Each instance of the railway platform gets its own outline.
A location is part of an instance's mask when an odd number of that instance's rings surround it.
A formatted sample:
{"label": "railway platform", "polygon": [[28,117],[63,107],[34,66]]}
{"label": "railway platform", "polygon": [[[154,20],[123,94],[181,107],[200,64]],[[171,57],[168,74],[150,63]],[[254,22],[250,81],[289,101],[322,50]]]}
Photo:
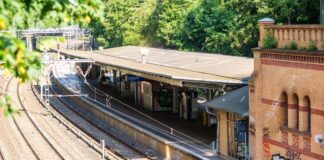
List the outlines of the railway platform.
{"label": "railway platform", "polygon": [[121,101],[125,103],[135,109],[136,111],[128,109],[130,108],[124,105],[121,105],[115,108],[127,114],[137,118],[145,122],[149,118],[156,120],[156,121],[148,121],[152,125],[157,125],[157,121],[166,125],[187,135],[207,145],[210,145],[212,141],[214,141],[216,137],[216,126],[206,127],[203,126],[202,122],[194,119],[190,120],[186,120],[174,114],[170,111],[158,112],[153,112],[141,107],[135,105],[133,97],[125,97],[121,96],[119,92],[118,92],[113,88],[109,86],[101,84],[98,80],[87,80],[91,85],[99,89]]}

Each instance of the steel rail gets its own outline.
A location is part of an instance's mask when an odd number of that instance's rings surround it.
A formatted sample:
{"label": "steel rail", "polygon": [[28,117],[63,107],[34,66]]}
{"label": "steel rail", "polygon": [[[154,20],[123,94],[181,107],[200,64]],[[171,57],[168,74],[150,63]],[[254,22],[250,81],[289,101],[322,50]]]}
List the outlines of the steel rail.
{"label": "steel rail", "polygon": [[29,113],[28,111],[27,113],[27,108],[25,104],[22,100],[20,92],[20,83],[17,83],[17,94],[19,101],[19,102],[28,118],[32,123],[33,125],[42,136],[43,138],[49,145],[53,150],[61,159],[66,159],[63,156],[58,150],[50,141],[46,135],[44,133],[39,127],[38,125]]}
{"label": "steel rail", "polygon": [[[27,145],[36,159],[40,160],[40,158],[35,151],[27,139],[27,138],[23,133],[16,120],[14,116],[12,116],[13,121],[18,130],[24,141]],[[9,84],[10,84],[14,77],[12,75],[9,80],[6,82],[5,87],[5,92],[7,93],[9,88]]]}

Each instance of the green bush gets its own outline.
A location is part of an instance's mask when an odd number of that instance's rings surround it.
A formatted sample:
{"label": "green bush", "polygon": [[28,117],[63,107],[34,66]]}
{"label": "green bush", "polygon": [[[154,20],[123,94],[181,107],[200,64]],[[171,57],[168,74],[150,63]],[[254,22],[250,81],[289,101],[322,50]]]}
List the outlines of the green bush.
{"label": "green bush", "polygon": [[308,45],[307,49],[305,50],[308,51],[316,51],[317,49],[316,45],[314,41],[311,41]]}
{"label": "green bush", "polygon": [[299,50],[303,51],[307,51],[307,48],[305,47],[300,47]]}
{"label": "green bush", "polygon": [[298,48],[297,43],[293,41],[288,44],[284,46],[284,49],[287,50],[297,50]]}
{"label": "green bush", "polygon": [[268,30],[265,37],[263,40],[263,44],[264,48],[270,49],[273,48],[277,48],[277,42],[275,38],[273,36]]}
{"label": "green bush", "polygon": [[105,47],[109,45],[109,42],[102,36],[100,36],[96,38],[96,41],[100,48],[101,47]]}
{"label": "green bush", "polygon": [[320,50],[324,50],[324,43],[323,45],[322,43],[321,48]]}
{"label": "green bush", "polygon": [[58,41],[62,43],[63,42],[65,41],[65,37],[60,37],[59,36]]}

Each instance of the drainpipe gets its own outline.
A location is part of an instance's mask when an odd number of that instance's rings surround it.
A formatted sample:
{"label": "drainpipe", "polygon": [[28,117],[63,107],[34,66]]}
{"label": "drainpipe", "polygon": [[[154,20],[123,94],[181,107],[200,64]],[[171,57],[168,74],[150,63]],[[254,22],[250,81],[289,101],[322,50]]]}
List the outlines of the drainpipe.
{"label": "drainpipe", "polygon": [[211,115],[215,116],[217,119],[217,126],[216,141],[216,152],[219,153],[219,140],[220,130],[219,132],[220,128],[220,124],[218,123],[220,123],[220,119],[219,115],[208,110],[208,106],[206,106],[206,112]]}

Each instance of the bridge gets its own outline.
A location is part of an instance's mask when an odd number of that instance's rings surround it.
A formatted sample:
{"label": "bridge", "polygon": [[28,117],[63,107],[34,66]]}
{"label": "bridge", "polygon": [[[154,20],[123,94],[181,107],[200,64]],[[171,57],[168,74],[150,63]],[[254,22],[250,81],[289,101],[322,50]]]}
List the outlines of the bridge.
{"label": "bridge", "polygon": [[[89,29],[83,29],[78,26],[65,26],[67,27],[51,28],[42,29],[40,28],[32,28],[20,30],[8,30],[0,31],[0,32],[5,33],[10,33],[25,41],[26,41],[27,47],[28,49],[32,50],[36,49],[36,44],[40,37],[64,37],[69,40],[74,39],[79,39],[82,37],[88,37],[88,42],[90,46],[92,45],[91,40],[91,33]],[[70,48],[67,45],[66,48]],[[82,42],[83,44],[84,46],[84,42]]]}

